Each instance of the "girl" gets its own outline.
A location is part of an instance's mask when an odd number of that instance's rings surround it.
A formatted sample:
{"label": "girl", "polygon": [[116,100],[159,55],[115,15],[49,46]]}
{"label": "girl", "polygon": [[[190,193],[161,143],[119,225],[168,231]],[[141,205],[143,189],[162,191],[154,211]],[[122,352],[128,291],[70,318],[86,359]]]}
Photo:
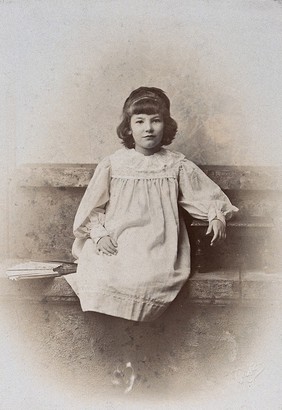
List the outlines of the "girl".
{"label": "girl", "polygon": [[178,204],[194,217],[209,221],[208,233],[213,232],[212,246],[222,241],[225,237],[225,220],[230,218],[233,212],[238,210],[216,184],[207,177],[195,164],[188,160],[180,153],[162,147],[171,143],[177,131],[177,125],[170,115],[170,101],[162,90],[154,87],[140,87],[131,93],[124,104],[122,121],[116,131],[125,147],[101,161],[97,167],[78,209],[74,223],[74,234],[76,238],[73,247],[73,254],[78,260],[77,273],[65,277],[79,297],[83,311],[95,311],[136,321],[150,321],[156,319],[168,306],[176,296],[190,274],[190,246],[185,224],[178,210]]}

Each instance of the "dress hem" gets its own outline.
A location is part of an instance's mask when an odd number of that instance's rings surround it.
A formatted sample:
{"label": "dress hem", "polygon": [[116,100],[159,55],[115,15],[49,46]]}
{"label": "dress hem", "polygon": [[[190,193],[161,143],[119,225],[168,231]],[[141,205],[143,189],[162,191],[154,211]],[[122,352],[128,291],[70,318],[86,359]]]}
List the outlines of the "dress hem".
{"label": "dress hem", "polygon": [[79,292],[80,303],[83,312],[88,311],[93,311],[113,316],[122,318],[127,320],[148,322],[153,321],[159,317],[168,307],[169,303],[159,304],[152,302],[130,300],[126,300],[113,297],[113,295],[106,295],[102,293],[87,293],[87,294]]}

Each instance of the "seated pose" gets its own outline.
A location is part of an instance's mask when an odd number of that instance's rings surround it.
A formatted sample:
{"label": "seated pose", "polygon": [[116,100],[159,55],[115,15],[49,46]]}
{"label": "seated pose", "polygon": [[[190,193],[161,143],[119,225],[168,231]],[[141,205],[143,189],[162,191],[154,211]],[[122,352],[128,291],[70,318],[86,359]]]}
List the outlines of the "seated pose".
{"label": "seated pose", "polygon": [[190,274],[190,247],[186,227],[178,209],[179,204],[192,216],[209,222],[208,233],[213,233],[211,245],[215,245],[225,239],[225,220],[231,218],[232,214],[238,210],[216,184],[211,180],[193,163],[185,158],[183,154],[162,147],[170,144],[174,138],[177,130],[177,125],[170,115],[170,102],[163,90],[152,87],[140,87],[132,92],[126,100],[123,109],[123,119],[117,130],[118,137],[122,140],[124,147],[107,157],[99,163],[78,208],[74,223],[74,234],[76,238],[73,247],[73,254],[77,259],[78,265],[76,273],[65,277],[77,294],[83,311],[94,311],[135,321],[151,321],[160,316],[175,298]]}

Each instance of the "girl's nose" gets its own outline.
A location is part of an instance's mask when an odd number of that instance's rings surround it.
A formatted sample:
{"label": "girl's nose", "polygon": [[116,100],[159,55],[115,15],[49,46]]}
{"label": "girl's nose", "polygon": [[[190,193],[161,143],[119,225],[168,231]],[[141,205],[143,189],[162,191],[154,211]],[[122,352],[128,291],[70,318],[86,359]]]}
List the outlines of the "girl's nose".
{"label": "girl's nose", "polygon": [[145,126],[146,131],[152,131],[152,125],[151,121],[146,121]]}

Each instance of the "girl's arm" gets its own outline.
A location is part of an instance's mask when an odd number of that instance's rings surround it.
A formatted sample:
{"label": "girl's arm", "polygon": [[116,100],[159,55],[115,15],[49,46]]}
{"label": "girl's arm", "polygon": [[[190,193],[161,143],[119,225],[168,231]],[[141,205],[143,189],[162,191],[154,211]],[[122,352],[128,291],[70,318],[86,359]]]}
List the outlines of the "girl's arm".
{"label": "girl's arm", "polygon": [[96,244],[100,238],[108,235],[108,233],[104,226],[103,222],[105,210],[105,207],[109,199],[109,190],[111,174],[110,167],[110,162],[108,158],[106,158],[99,163],[89,184],[81,201],[74,220],[73,231],[76,238],[85,239],[91,237]]}
{"label": "girl's arm", "polygon": [[184,159],[180,167],[179,178],[179,205],[183,207],[191,216],[198,219],[209,221],[209,226],[207,234],[213,231],[214,235],[212,239],[211,246],[225,238],[225,231],[226,221],[232,217],[233,213],[238,211],[238,208],[232,205],[229,199],[217,185],[198,167],[190,161]]}

